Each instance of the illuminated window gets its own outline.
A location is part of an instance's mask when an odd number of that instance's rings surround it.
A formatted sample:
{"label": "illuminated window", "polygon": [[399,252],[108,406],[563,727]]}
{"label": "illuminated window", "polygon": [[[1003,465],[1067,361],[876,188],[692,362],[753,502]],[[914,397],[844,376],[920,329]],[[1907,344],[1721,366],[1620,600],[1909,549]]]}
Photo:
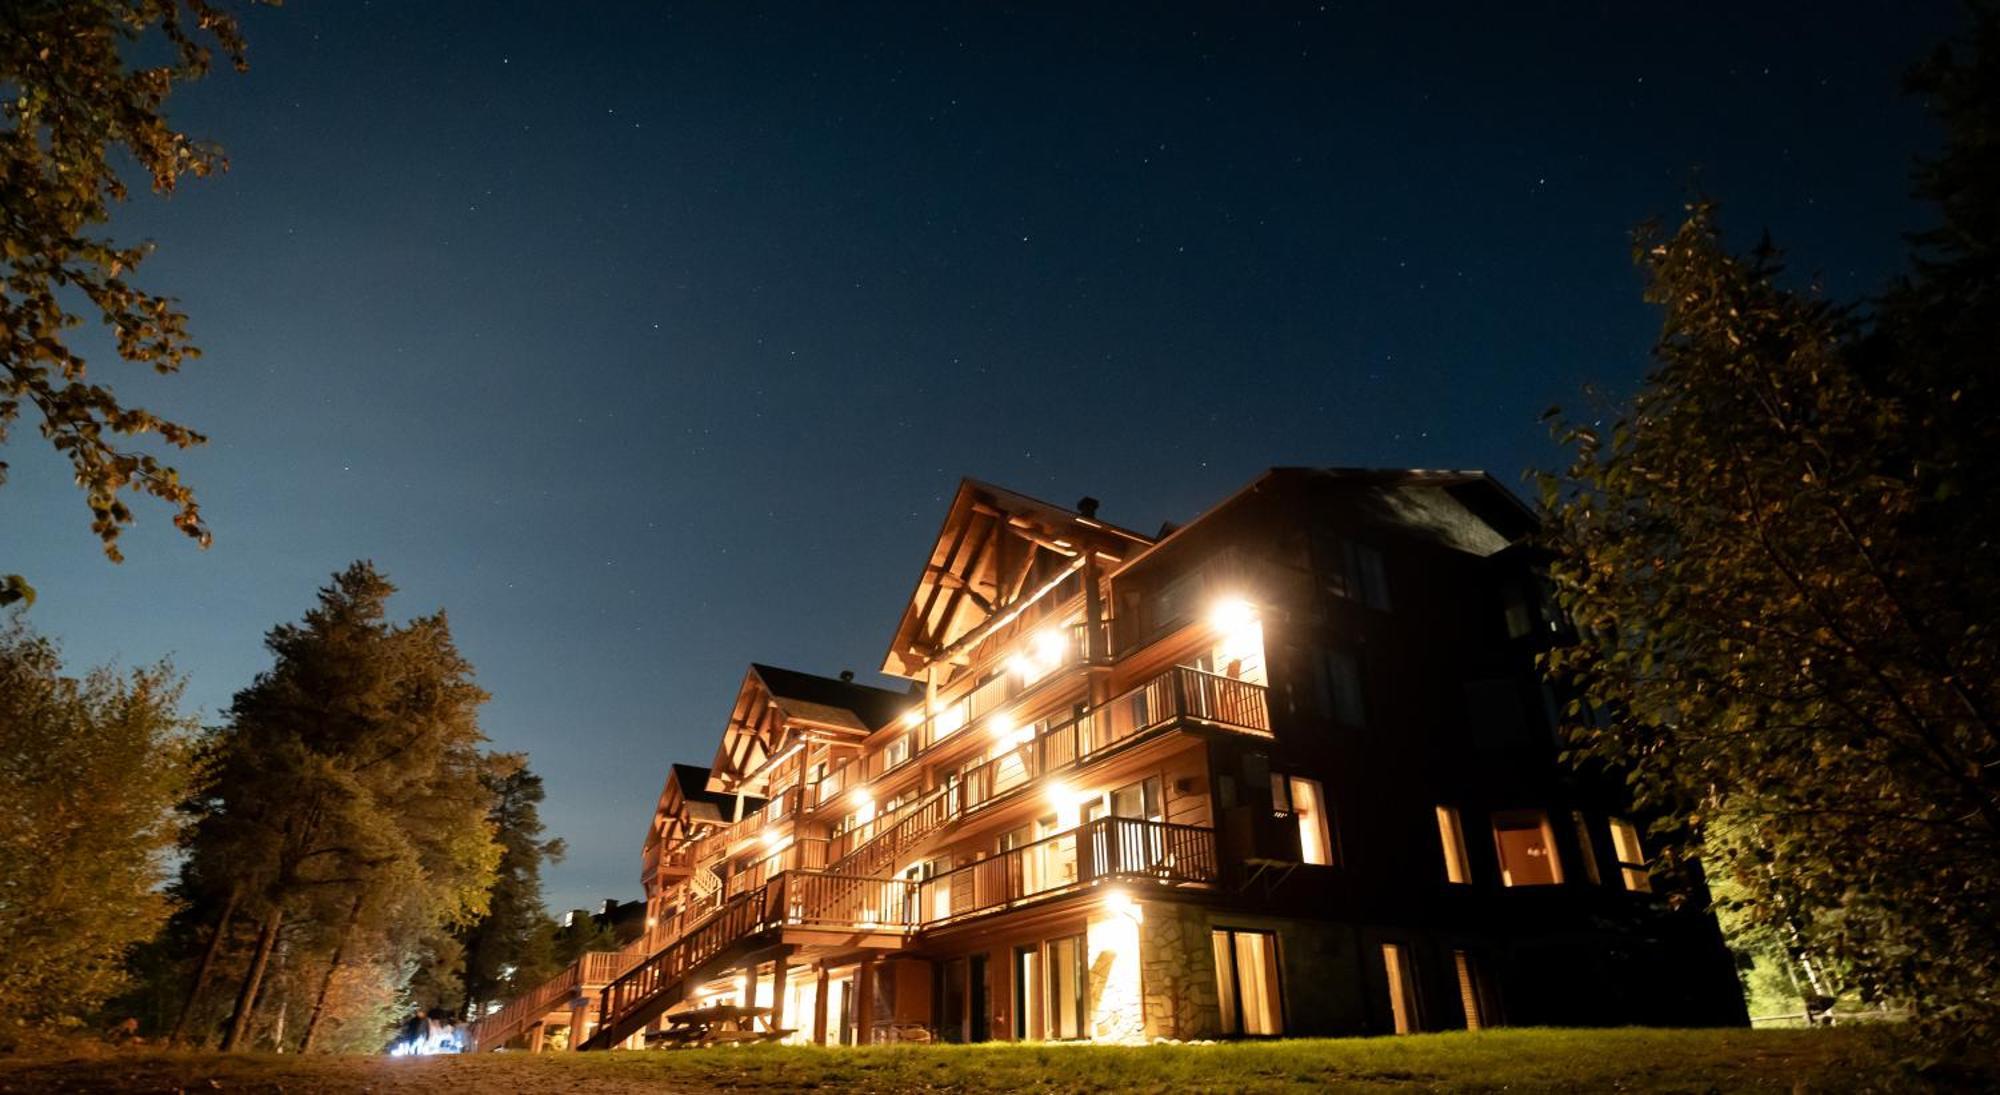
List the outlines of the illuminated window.
{"label": "illuminated window", "polygon": [[1480,1030],[1492,1024],[1482,1000],[1484,990],[1482,970],[1477,962],[1464,950],[1453,951],[1463,1016],[1468,1030]]}
{"label": "illuminated window", "polygon": [[1469,862],[1459,813],[1454,807],[1438,805],[1436,811],[1447,882],[1458,884],[1470,884]]}
{"label": "illuminated window", "polygon": [[1564,880],[1546,810],[1523,810],[1496,814],[1492,821],[1503,886],[1558,885]]}
{"label": "illuminated window", "polygon": [[965,701],[961,700],[946,707],[937,714],[933,731],[934,739],[942,739],[962,728],[967,723],[967,709]]}
{"label": "illuminated window", "polygon": [[1313,865],[1331,865],[1334,861],[1329,815],[1326,809],[1321,785],[1318,781],[1301,777],[1272,774],[1274,804],[1278,810],[1291,812],[1298,825],[1300,841],[1300,862]]}
{"label": "illuminated window", "polygon": [[1652,887],[1638,830],[1626,819],[1613,817],[1609,821],[1613,845],[1625,888],[1635,892],[1650,892]]}
{"label": "illuminated window", "polygon": [[1080,935],[1049,941],[1045,947],[1045,981],[1048,993],[1044,1036],[1051,1040],[1072,1040],[1084,1038],[1087,1012],[1086,993],[1088,978],[1085,937]]}
{"label": "illuminated window", "polygon": [[911,740],[910,735],[905,734],[897,737],[888,743],[886,762],[888,768],[894,768],[908,761],[911,755]]}
{"label": "illuminated window", "polygon": [[1219,991],[1222,1033],[1229,1035],[1271,1036],[1284,1033],[1279,978],[1276,937],[1273,932],[1222,929],[1211,932]]}
{"label": "illuminated window", "polygon": [[1414,977],[1409,956],[1402,945],[1384,942],[1382,949],[1394,1033],[1407,1034],[1417,1029],[1418,1011]]}

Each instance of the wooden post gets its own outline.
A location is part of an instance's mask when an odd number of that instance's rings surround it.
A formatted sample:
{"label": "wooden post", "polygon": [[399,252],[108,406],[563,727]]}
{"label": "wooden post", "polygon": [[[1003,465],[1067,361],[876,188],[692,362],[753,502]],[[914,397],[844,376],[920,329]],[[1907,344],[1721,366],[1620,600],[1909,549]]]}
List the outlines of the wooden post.
{"label": "wooden post", "polygon": [[529,1029],[529,1045],[528,1049],[530,1053],[539,1053],[543,1051],[544,1043],[545,1023],[537,1022]]}
{"label": "wooden post", "polygon": [[573,1001],[581,1001],[580,1005],[573,1003],[570,1012],[570,1024],[568,1041],[568,1048],[572,1051],[580,1051],[583,1042],[589,1037],[589,1018],[595,1002],[589,995],[579,991]]}
{"label": "wooden post", "polygon": [[855,1003],[856,1045],[872,1045],[875,984],[875,960],[873,952],[864,951],[855,975],[856,984]]}
{"label": "wooden post", "polygon": [[749,961],[744,964],[742,972],[742,1006],[747,1008],[756,1006],[756,991],[759,962]]}
{"label": "wooden post", "polygon": [[782,949],[779,954],[773,961],[773,1009],[770,1016],[769,1026],[772,1031],[784,1029],[785,1021],[786,993],[789,970],[788,956]]}
{"label": "wooden post", "polygon": [[827,1043],[828,1030],[829,988],[829,975],[825,966],[822,962],[817,969],[813,1030],[812,1039],[814,1043],[823,1045]]}

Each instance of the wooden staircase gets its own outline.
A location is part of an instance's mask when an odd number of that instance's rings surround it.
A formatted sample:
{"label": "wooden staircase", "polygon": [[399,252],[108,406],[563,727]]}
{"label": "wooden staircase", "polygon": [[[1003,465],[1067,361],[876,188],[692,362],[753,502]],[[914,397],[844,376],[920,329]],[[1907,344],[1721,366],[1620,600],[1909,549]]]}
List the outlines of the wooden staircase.
{"label": "wooden staircase", "polygon": [[511,999],[499,1010],[477,1018],[466,1026],[464,1033],[464,1052],[494,1051],[544,1020],[552,1012],[562,1010],[564,1002],[581,994],[588,995],[615,981],[645,957],[647,941],[643,936],[619,951],[586,953],[554,977]]}
{"label": "wooden staircase", "polygon": [[903,811],[894,821],[828,864],[827,874],[866,878],[887,876],[896,870],[903,855],[927,836],[941,828],[957,815],[959,785],[955,782],[941,785]]}

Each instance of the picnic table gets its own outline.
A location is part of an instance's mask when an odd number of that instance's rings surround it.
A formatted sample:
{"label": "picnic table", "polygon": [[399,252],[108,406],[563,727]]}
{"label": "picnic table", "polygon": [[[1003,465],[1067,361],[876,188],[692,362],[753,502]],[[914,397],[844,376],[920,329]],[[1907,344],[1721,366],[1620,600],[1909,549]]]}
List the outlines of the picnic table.
{"label": "picnic table", "polygon": [[777,1042],[795,1032],[791,1029],[773,1028],[769,1022],[770,1008],[723,1004],[667,1016],[669,1028],[645,1035],[647,1044],[682,1048],[754,1042]]}

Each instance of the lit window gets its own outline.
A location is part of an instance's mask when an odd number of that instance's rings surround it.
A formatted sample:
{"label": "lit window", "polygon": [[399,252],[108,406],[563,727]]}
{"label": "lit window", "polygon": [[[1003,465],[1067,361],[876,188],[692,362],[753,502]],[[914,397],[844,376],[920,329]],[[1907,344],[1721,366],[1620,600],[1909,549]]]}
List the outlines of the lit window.
{"label": "lit window", "polygon": [[1546,811],[1526,810],[1495,814],[1493,821],[1494,838],[1501,869],[1502,884],[1509,887],[1559,884],[1564,881]]}
{"label": "lit window", "polygon": [[1643,850],[1637,828],[1627,820],[1615,817],[1608,819],[1615,853],[1626,890],[1636,892],[1650,892],[1652,888]]}
{"label": "lit window", "polygon": [[899,736],[888,743],[886,760],[888,768],[894,768],[909,760],[911,753],[911,738],[908,734]]}
{"label": "lit window", "polygon": [[1414,978],[1409,956],[1402,945],[1384,942],[1382,949],[1394,1034],[1407,1034],[1417,1029],[1418,1012]]}
{"label": "lit window", "polygon": [[1459,813],[1454,807],[1438,805],[1436,811],[1447,881],[1456,884],[1466,884],[1471,881],[1466,847]]}
{"label": "lit window", "polygon": [[1301,862],[1312,865],[1332,865],[1333,851],[1329,819],[1320,782],[1302,777],[1286,777],[1273,774],[1274,798],[1281,809],[1289,809],[1298,824]]}
{"label": "lit window", "polygon": [[1229,1035],[1269,1036],[1283,1034],[1276,938],[1270,931],[1213,930],[1212,937],[1220,1002],[1222,1033]]}
{"label": "lit window", "polygon": [[1478,963],[1464,950],[1453,951],[1463,1016],[1468,1030],[1480,1030],[1492,1024],[1482,1000],[1483,994],[1483,972]]}
{"label": "lit window", "polygon": [[945,708],[937,714],[933,734],[935,739],[942,739],[962,728],[967,720],[967,709],[963,700]]}

